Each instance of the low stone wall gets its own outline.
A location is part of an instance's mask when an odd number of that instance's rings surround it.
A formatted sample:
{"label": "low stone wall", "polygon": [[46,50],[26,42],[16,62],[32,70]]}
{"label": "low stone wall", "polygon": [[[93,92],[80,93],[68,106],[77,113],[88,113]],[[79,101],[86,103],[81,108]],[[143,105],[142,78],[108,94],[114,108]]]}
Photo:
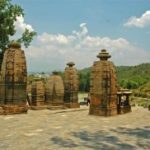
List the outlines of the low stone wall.
{"label": "low stone wall", "polygon": [[68,108],[80,108],[80,104],[78,103],[65,103],[64,105]]}

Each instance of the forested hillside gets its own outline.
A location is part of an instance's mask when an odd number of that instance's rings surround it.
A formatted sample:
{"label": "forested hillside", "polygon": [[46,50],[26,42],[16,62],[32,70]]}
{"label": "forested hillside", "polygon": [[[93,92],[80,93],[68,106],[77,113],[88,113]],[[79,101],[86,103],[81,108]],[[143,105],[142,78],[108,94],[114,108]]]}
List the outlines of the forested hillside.
{"label": "forested hillside", "polygon": [[[117,75],[118,84],[122,87],[125,88],[132,89],[136,89],[150,81],[150,63],[145,63],[135,66],[120,66],[116,67]],[[89,91],[90,72],[90,68],[84,68],[86,69],[79,70],[80,84],[80,91]]]}

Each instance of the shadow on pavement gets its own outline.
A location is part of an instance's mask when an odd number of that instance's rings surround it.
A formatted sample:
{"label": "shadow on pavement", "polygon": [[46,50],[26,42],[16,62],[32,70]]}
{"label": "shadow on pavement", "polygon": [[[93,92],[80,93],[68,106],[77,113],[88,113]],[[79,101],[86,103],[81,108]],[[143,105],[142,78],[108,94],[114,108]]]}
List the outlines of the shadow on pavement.
{"label": "shadow on pavement", "polygon": [[[115,129],[111,129],[107,131],[103,130],[98,131],[93,133],[93,132],[86,131],[72,132],[69,133],[70,135],[68,140],[66,137],[62,137],[56,136],[51,138],[51,141],[55,144],[59,145],[62,148],[77,148],[77,149],[82,147],[86,149],[86,148],[100,150],[98,149],[113,150],[127,150],[146,149],[150,149],[150,127],[148,126],[143,127],[145,128],[137,128],[133,129],[129,128],[121,127]],[[130,140],[131,138],[132,142],[130,142]],[[128,140],[126,140],[127,137]]]}

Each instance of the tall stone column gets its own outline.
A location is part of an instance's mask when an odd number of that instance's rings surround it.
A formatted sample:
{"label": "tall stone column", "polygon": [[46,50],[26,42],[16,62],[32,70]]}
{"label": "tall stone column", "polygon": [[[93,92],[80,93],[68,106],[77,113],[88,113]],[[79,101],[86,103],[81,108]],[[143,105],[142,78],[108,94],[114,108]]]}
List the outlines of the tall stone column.
{"label": "tall stone column", "polygon": [[3,59],[1,68],[0,87],[0,106],[2,110],[3,108],[3,114],[9,114],[18,113],[22,113],[27,112],[26,98],[26,94],[27,76],[27,72],[25,55],[23,50],[21,50],[21,46],[20,44],[16,42],[12,42],[9,46],[9,48],[5,51]]}
{"label": "tall stone column", "polygon": [[108,57],[109,59],[111,57],[105,49],[103,49],[99,54],[97,57],[101,60],[99,61],[94,62],[94,64],[91,69],[91,73],[90,90],[91,100],[90,105],[90,109],[89,114],[93,115],[106,116],[116,115],[117,113],[117,86],[116,75],[116,71],[114,66],[112,62],[108,61]]}
{"label": "tall stone column", "polygon": [[69,65],[65,68],[64,75],[64,86],[65,92],[64,101],[66,106],[70,108],[79,108],[80,106],[78,102],[78,97],[79,83],[79,79],[77,69],[73,66],[75,65],[74,62],[70,62],[66,64]]}

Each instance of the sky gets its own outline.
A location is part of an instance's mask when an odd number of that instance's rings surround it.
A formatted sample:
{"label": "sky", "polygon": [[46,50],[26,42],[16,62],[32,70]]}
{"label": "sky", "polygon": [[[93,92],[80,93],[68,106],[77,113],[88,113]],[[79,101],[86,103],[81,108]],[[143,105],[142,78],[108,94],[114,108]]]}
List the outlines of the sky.
{"label": "sky", "polygon": [[110,60],[117,66],[137,65],[143,63],[150,62],[150,0],[12,0],[13,3],[20,5],[24,9],[25,15],[24,17],[20,16],[15,23],[18,36],[27,28],[31,31],[36,31],[37,35],[34,40],[28,48],[24,48],[27,60],[28,70],[30,72],[50,72],[54,70],[64,70],[67,62],[74,61],[78,69],[92,66],[93,62],[98,60],[97,55],[101,49],[107,49],[112,56]]}

